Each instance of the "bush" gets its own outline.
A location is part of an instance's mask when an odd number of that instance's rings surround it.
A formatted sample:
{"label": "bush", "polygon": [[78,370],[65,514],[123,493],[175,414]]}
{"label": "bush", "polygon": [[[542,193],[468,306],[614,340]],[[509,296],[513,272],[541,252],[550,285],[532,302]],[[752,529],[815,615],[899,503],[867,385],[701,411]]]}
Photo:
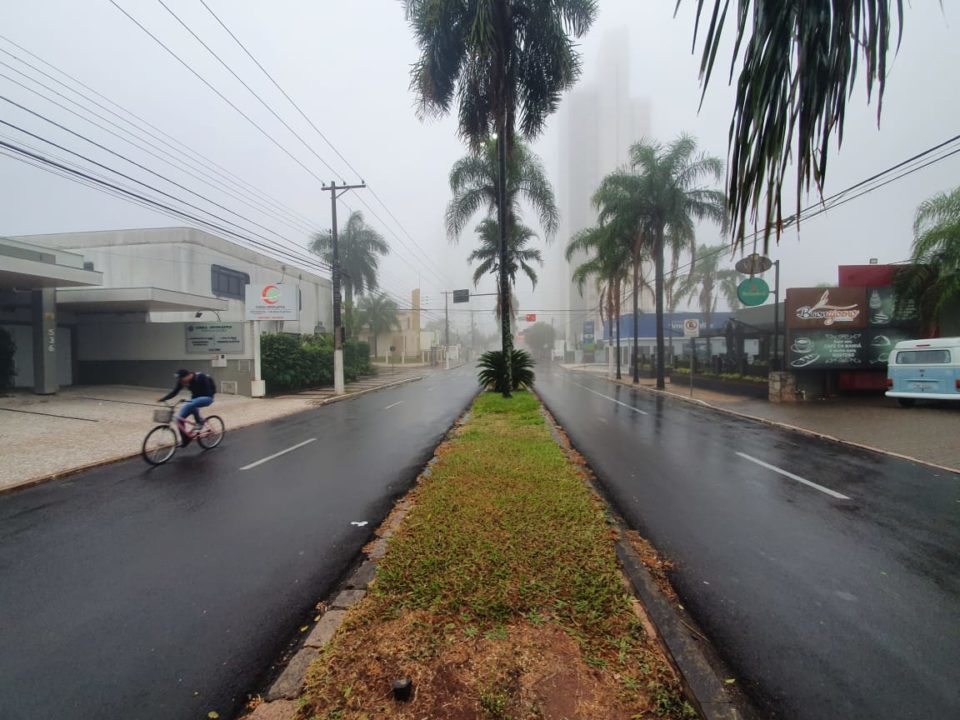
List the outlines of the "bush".
{"label": "bush", "polygon": [[[325,336],[311,335],[299,336],[281,333],[261,336],[261,350],[263,377],[270,391],[280,390],[287,391],[311,387],[332,385],[334,380],[334,351],[331,339]],[[344,381],[352,381],[363,375],[370,375],[372,371],[369,360],[369,345],[351,340],[344,345]]]}
{"label": "bush", "polygon": [[16,345],[11,336],[6,330],[0,327],[0,392],[5,392],[13,387],[14,381],[15,369],[14,358],[16,350]]}
{"label": "bush", "polygon": [[[502,351],[488,351],[481,356],[477,367],[479,368],[478,379],[481,385],[487,390],[503,392],[506,385],[506,365]],[[516,390],[532,388],[534,381],[533,360],[529,353],[523,350],[514,349],[511,356],[512,390]]]}

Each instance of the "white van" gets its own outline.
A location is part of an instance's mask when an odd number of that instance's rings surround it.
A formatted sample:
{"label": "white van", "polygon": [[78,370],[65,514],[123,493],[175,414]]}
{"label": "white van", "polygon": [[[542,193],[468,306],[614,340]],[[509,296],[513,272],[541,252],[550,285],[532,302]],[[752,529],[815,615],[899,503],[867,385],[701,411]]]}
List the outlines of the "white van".
{"label": "white van", "polygon": [[960,401],[960,337],[902,341],[897,344],[888,359],[887,397],[897,398],[902,406],[909,407],[919,399],[952,400]]}

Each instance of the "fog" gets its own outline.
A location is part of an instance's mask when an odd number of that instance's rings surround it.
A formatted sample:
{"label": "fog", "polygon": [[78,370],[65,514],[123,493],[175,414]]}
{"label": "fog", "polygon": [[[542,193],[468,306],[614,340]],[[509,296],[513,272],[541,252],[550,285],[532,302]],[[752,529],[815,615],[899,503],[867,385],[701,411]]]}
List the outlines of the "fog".
{"label": "fog", "polygon": [[[453,118],[419,120],[408,72],[418,53],[399,1],[391,0],[236,2],[208,0],[208,4],[297,103],[329,142],[319,136],[196,0],[166,0],[170,8],[238,73],[313,149],[308,149],[215,60],[159,3],[152,0],[116,1],[250,118],[243,117],[108,1],[35,0],[2,3],[0,21],[1,34],[85,83],[278,200],[319,231],[330,227],[330,202],[319,181],[366,181],[370,188],[344,195],[340,208],[341,223],[352,209],[361,210],[392,246],[382,265],[381,284],[393,296],[406,303],[412,288],[421,287],[434,317],[442,316],[443,291],[474,286],[466,259],[474,242],[469,232],[456,244],[446,237],[442,216],[450,195],[447,178],[451,165],[466,153]],[[862,75],[848,112],[842,149],[832,155],[825,194],[832,194],[957,134],[960,101],[952,77],[960,63],[960,42],[955,3],[918,2],[908,7],[902,44],[889,76],[881,124],[877,126],[876,101],[867,106]],[[674,19],[672,1],[602,0],[597,22],[582,44],[584,85],[608,80],[601,58],[605,38],[625,27],[629,37],[629,95],[649,103],[652,137],[667,142],[681,132],[695,134],[704,150],[725,158],[733,95],[725,80],[729,54],[719,57],[713,81],[700,107],[699,53],[691,53],[694,1],[688,0]],[[959,158],[954,156],[820,216],[785,234],[770,254],[781,261],[785,288],[835,281],[837,264],[902,261],[909,256],[913,212],[923,198],[958,185]],[[13,235],[186,224],[0,155],[0,179],[3,189],[0,234]],[[299,252],[310,239],[302,221],[293,229],[149,156],[49,102],[64,102],[20,76],[7,65],[53,85],[6,54],[0,54],[0,94],[210,197],[283,236],[276,241]],[[517,286],[521,312],[536,311],[543,320],[566,318],[570,271],[561,254],[569,237],[557,236],[547,249],[536,292],[523,277]],[[1,119],[139,178],[157,182],[145,172],[8,103],[2,101]],[[562,106],[533,147],[547,165],[556,189],[566,148],[561,145]],[[492,331],[494,297],[479,297],[470,303],[483,330]],[[3,125],[0,136],[48,150],[43,143]],[[703,226],[697,242],[714,244],[722,240],[716,227]],[[460,305],[452,311],[454,326],[468,327],[468,313]],[[252,125],[254,121],[308,169],[301,166]],[[38,64],[3,39],[0,48]],[[491,292],[493,277],[481,281],[478,292]],[[17,85],[8,77],[41,91],[43,98]],[[793,209],[793,188],[788,188],[787,209]]]}

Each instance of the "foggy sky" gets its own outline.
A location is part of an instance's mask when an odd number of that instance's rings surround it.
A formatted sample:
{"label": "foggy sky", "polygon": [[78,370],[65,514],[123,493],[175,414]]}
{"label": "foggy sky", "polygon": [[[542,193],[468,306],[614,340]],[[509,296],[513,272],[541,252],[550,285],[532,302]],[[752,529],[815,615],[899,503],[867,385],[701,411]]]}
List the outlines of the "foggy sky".
{"label": "foggy sky", "polygon": [[[466,258],[473,246],[469,233],[455,246],[445,236],[442,214],[450,196],[446,177],[452,164],[465,153],[452,118],[418,120],[408,72],[418,53],[398,0],[278,0],[274,2],[207,0],[210,5],[361,175],[354,174],[296,113],[196,0],[168,0],[168,4],[339,173],[329,171],[234,79],[154,0],[117,1],[324,180],[367,181],[400,222],[402,229],[367,191],[358,190],[381,219],[374,218],[353,196],[344,196],[340,219],[352,208],[361,210],[393,247],[381,273],[384,287],[404,300],[419,283],[432,308],[443,307],[442,290],[473,286]],[[316,181],[105,0],[34,0],[0,4],[0,32],[160,127],[309,218],[318,231],[330,226],[329,197]],[[908,8],[902,46],[890,72],[881,126],[877,128],[875,103],[866,106],[862,75],[849,107],[842,149],[832,155],[825,194],[829,195],[956,134],[960,95],[954,91],[960,48],[956,3],[916,2]],[[684,130],[696,136],[704,149],[725,159],[733,92],[725,83],[729,54],[719,56],[714,79],[699,113],[698,54],[691,54],[693,0],[673,19],[674,0],[601,0],[598,20],[583,44],[584,82],[599,77],[598,51],[607,30],[627,26],[631,37],[631,92],[651,101],[653,136],[666,142]],[[819,217],[786,234],[770,254],[782,261],[784,288],[835,281],[837,264],[904,261],[909,255],[913,212],[923,198],[960,185],[960,156],[956,156]],[[11,235],[185,224],[0,156],[0,234]],[[303,247],[308,238],[182,175],[0,77],[1,94],[62,122],[282,232],[289,241]],[[563,310],[569,273],[560,255],[567,238],[557,238],[548,250],[535,294],[524,277],[517,286],[522,310]],[[120,162],[2,102],[0,117],[119,168]],[[555,179],[561,153],[555,116],[535,147]],[[721,240],[715,227],[704,226],[697,242],[715,244]],[[477,298],[471,308],[492,308],[494,298]],[[455,326],[468,327],[467,313],[453,312]],[[494,328],[491,314],[477,315],[486,331]],[[494,289],[493,277],[481,282],[480,292]],[[3,127],[0,135],[25,139]],[[0,73],[23,79],[0,65]],[[785,208],[793,209],[792,187]]]}

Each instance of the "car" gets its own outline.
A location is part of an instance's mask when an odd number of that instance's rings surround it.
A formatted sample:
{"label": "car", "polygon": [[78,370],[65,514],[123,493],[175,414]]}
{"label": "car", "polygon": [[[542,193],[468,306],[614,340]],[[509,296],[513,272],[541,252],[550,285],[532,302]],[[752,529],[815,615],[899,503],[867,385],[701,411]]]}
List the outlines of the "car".
{"label": "car", "polygon": [[903,407],[913,406],[917,399],[960,401],[960,337],[908,340],[897,343],[888,360],[887,397],[896,398]]}

